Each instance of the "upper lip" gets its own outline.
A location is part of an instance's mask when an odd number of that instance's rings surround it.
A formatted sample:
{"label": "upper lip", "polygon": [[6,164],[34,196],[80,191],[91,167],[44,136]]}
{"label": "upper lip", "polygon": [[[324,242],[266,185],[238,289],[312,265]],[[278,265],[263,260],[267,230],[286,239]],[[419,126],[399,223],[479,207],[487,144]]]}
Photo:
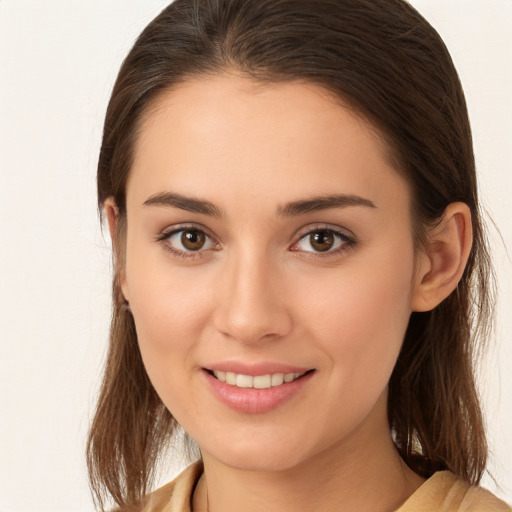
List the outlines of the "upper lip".
{"label": "upper lip", "polygon": [[226,361],[224,362],[213,363],[203,367],[206,369],[212,371],[221,371],[244,375],[254,376],[281,373],[285,374],[290,373],[304,373],[314,368],[304,367],[281,363],[275,362],[260,362],[248,363],[233,361]]}

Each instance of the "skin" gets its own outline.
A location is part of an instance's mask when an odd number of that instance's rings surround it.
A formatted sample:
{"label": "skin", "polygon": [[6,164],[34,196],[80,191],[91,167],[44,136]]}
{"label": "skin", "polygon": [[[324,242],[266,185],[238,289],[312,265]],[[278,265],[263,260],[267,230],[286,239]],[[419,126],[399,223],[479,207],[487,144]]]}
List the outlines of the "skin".
{"label": "skin", "polygon": [[[392,166],[388,152],[374,128],[319,87],[297,82],[262,86],[232,72],[184,83],[162,95],[144,114],[127,187],[127,230],[123,269],[121,287],[134,315],[142,357],[151,380],[165,405],[200,446],[206,468],[193,496],[194,511],[206,510],[206,481],[210,511],[303,511],[354,510],[393,511],[424,482],[403,463],[391,440],[386,411],[387,385],[399,352],[411,312],[432,309],[453,290],[463,271],[471,243],[470,213],[463,203],[451,204],[427,251],[415,255],[411,222],[411,197],[406,182]],[[204,370],[221,361],[249,363],[277,362],[314,370],[311,377],[290,400],[267,412],[254,414],[235,411],[217,399],[206,383]],[[299,213],[286,211],[287,204],[332,195],[356,196],[374,204],[352,204]],[[150,198],[169,193],[212,203],[218,216],[166,204],[146,204]],[[170,232],[193,227],[209,235],[200,251],[189,250],[180,243],[182,233],[165,238]],[[334,248],[320,253],[311,243],[312,230],[333,232]],[[117,208],[111,198],[105,205],[112,233],[117,221]]]}

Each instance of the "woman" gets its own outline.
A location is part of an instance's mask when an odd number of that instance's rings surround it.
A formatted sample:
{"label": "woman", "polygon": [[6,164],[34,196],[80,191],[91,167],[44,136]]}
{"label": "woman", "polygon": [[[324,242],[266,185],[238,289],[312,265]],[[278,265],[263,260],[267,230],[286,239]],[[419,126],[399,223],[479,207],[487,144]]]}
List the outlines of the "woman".
{"label": "woman", "polygon": [[[449,54],[435,30],[403,0],[176,0],[143,31],[121,68],[108,108],[98,169],[99,204],[108,221],[115,251],[114,309],[109,352],[102,390],[89,438],[88,459],[92,482],[101,508],[108,495],[124,510],[265,511],[280,510],[511,510],[507,505],[477,486],[485,467],[487,450],[472,366],[478,336],[485,335],[490,315],[489,262],[479,211],[471,136],[463,93]],[[166,487],[146,496],[156,463],[179,425],[198,443],[202,458]]]}

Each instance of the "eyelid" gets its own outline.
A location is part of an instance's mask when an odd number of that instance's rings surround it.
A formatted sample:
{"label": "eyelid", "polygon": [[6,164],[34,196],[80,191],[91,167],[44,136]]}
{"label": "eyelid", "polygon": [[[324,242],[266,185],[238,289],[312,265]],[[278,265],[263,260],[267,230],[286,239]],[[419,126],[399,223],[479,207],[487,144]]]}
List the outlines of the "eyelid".
{"label": "eyelid", "polygon": [[[317,223],[319,224],[309,225],[303,228],[296,233],[294,242],[290,247],[291,251],[303,253],[306,257],[314,258],[319,257],[327,257],[337,255],[353,248],[357,242],[356,236],[349,230],[336,225]],[[295,247],[305,238],[319,231],[327,231],[343,239],[344,243],[336,249],[323,252],[318,251],[303,251]]]}
{"label": "eyelid", "polygon": [[[325,257],[334,256],[349,250],[358,242],[356,236],[349,230],[336,225],[321,223],[316,223],[304,227],[297,231],[294,237],[294,241],[288,249],[294,252],[301,253],[306,257],[311,258]],[[197,258],[206,257],[205,253],[219,250],[221,245],[217,238],[206,226],[192,222],[187,223],[181,223],[169,226],[160,232],[155,238],[156,241],[162,243],[166,250],[176,256],[187,258]],[[193,251],[181,250],[164,243],[170,238],[177,233],[188,230],[197,230],[203,233],[215,244],[215,248],[200,249]],[[327,231],[342,239],[344,243],[339,247],[324,252],[318,251],[304,251],[295,247],[306,237],[320,231]]]}
{"label": "eyelid", "polygon": [[188,223],[181,223],[172,225],[165,228],[156,236],[156,240],[160,241],[164,240],[168,238],[172,235],[178,232],[188,230],[186,229],[200,231],[206,234],[210,238],[218,243],[219,243],[215,236],[211,232],[208,228],[203,225],[192,222]]}
{"label": "eyelid", "polygon": [[306,226],[297,231],[293,238],[297,241],[301,239],[306,236],[318,231],[330,231],[343,237],[351,240],[356,241],[356,236],[349,230],[340,226],[326,223],[314,223]]}
{"label": "eyelid", "polygon": [[[155,237],[155,241],[161,243],[164,248],[174,256],[192,260],[205,257],[207,252],[219,250],[220,244],[216,237],[212,234],[210,230],[203,225],[191,222],[193,223],[182,223],[168,226]],[[189,230],[195,230],[204,233],[211,241],[215,245],[213,248],[199,249],[195,251],[185,250],[179,249],[166,242],[174,235],[180,232]]]}

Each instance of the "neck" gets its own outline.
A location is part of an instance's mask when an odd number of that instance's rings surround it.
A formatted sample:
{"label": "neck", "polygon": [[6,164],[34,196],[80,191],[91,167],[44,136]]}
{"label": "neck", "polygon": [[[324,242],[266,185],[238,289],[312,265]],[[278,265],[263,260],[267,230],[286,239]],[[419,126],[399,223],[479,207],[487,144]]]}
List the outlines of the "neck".
{"label": "neck", "polygon": [[225,465],[206,453],[202,453],[206,472],[197,487],[193,502],[193,511],[198,512],[216,512],[226,510],[243,510],[247,512],[309,512],[313,509],[317,512],[336,510],[342,505],[345,512],[367,510],[378,512],[389,512],[397,509],[424,481],[407,467],[396,450],[387,429],[385,434],[366,443],[353,439],[345,439],[343,443],[316,455],[305,462],[292,468],[276,471],[260,471],[242,470]]}

